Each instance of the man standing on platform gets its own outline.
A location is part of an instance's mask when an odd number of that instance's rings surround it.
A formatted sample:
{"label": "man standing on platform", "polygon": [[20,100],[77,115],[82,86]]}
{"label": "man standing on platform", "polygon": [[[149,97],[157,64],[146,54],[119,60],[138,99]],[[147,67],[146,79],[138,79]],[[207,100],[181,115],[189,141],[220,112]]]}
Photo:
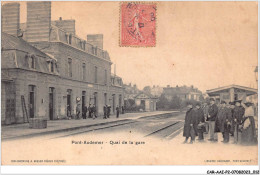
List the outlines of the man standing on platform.
{"label": "man standing on platform", "polygon": [[107,118],[111,117],[110,116],[111,108],[111,106],[107,106]]}
{"label": "man standing on platform", "polygon": [[241,133],[237,130],[239,129],[239,125],[242,123],[242,119],[244,115],[245,111],[245,108],[241,106],[241,101],[243,100],[236,100],[235,103],[234,114],[233,112],[234,118],[234,123],[235,127],[234,132],[234,144],[237,144],[240,139],[241,141]]}
{"label": "man standing on platform", "polygon": [[215,105],[215,100],[214,98],[210,98],[210,105],[208,110],[208,114],[209,130],[210,137],[209,141],[218,141],[217,133],[213,132],[215,131],[215,120],[218,112],[218,108],[216,104]]}
{"label": "man standing on platform", "polygon": [[234,136],[235,125],[234,120],[234,114],[235,102],[229,102],[231,112],[232,116],[231,114],[232,118],[231,123],[231,127],[230,132],[231,136]]}
{"label": "man standing on platform", "polygon": [[86,119],[87,115],[87,111],[88,111],[87,105],[86,105],[83,107],[82,114],[83,119]]}
{"label": "man standing on platform", "polygon": [[92,114],[93,112],[92,116],[93,114],[93,119],[97,118],[96,111],[96,106],[94,104],[92,108]]}
{"label": "man standing on platform", "polygon": [[188,109],[185,116],[185,119],[183,131],[183,135],[185,138],[184,144],[185,142],[186,144],[189,138],[190,137],[191,137],[190,144],[192,144],[195,140],[195,133],[194,126],[196,122],[196,119],[194,113],[193,115],[194,111],[192,107],[192,104],[190,103],[188,103],[187,106]]}
{"label": "man standing on platform", "polygon": [[202,109],[201,110],[201,106],[200,103],[196,103],[196,108],[194,109],[194,113],[196,120],[196,126],[194,126],[195,132],[197,129],[198,136],[199,138],[198,139],[199,141],[203,141],[204,139],[203,133],[206,131],[205,126],[205,122],[204,113]]}
{"label": "man standing on platform", "polygon": [[120,109],[117,105],[116,110],[116,117],[119,118]]}
{"label": "man standing on platform", "polygon": [[88,111],[88,118],[92,118],[92,109],[91,104],[89,104]]}
{"label": "man standing on platform", "polygon": [[106,104],[103,108],[103,111],[104,115],[103,119],[107,119],[107,106]]}
{"label": "man standing on platform", "polygon": [[231,126],[231,110],[226,107],[226,103],[225,101],[221,101],[221,103],[218,112],[215,122],[215,131],[216,133],[221,132],[223,136],[223,141],[221,142],[228,143],[229,141],[229,134]]}

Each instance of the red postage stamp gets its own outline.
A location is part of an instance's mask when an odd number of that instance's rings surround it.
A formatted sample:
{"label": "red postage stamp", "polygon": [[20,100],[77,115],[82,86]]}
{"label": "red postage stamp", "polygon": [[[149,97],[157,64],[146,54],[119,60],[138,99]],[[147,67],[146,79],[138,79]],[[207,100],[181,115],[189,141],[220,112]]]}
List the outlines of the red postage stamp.
{"label": "red postage stamp", "polygon": [[155,47],[156,45],[156,4],[141,3],[129,2],[123,2],[125,3],[121,3],[121,14],[120,18],[121,22],[120,27],[121,27],[120,34],[120,46],[127,46],[148,47]]}

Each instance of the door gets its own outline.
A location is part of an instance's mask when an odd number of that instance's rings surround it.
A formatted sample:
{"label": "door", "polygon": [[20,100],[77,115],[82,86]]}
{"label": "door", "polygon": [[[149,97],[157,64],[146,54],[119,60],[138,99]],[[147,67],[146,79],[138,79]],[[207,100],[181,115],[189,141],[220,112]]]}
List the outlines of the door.
{"label": "door", "polygon": [[71,90],[67,90],[67,116],[70,117],[71,115]]}
{"label": "door", "polygon": [[113,94],[112,97],[112,108],[114,114],[115,111],[115,94]]}
{"label": "door", "polygon": [[144,111],[146,108],[145,109],[146,104],[145,106],[145,100],[141,100],[141,107]]}
{"label": "door", "polygon": [[84,91],[82,91],[82,112],[83,110],[83,109],[86,104],[86,98],[85,95],[86,97],[86,92]]}
{"label": "door", "polygon": [[52,120],[54,119],[54,89],[55,88],[51,87],[49,89],[49,119]]}
{"label": "door", "polygon": [[6,100],[6,104],[5,109],[6,107],[5,114],[6,118],[5,120],[5,124],[12,124],[16,122],[15,117],[15,106],[16,108],[15,99],[15,95],[16,97],[15,93],[14,84],[12,83],[6,83],[5,86]]}
{"label": "door", "polygon": [[35,86],[31,85],[29,87],[29,116],[30,118],[34,118],[35,110]]}

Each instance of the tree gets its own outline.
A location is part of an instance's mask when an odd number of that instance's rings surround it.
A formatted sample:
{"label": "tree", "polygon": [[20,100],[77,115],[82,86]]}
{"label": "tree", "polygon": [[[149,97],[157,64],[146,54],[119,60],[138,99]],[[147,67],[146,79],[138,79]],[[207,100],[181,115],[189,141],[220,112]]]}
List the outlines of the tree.
{"label": "tree", "polygon": [[169,105],[170,109],[180,109],[182,100],[177,96],[175,96],[177,95],[173,96],[172,100],[170,102],[170,107]]}
{"label": "tree", "polygon": [[162,95],[160,96],[156,105],[158,109],[168,109],[169,105],[169,101],[167,99],[164,94],[160,94]]}
{"label": "tree", "polygon": [[148,94],[151,94],[151,87],[149,86],[145,86],[143,89],[144,92]]}

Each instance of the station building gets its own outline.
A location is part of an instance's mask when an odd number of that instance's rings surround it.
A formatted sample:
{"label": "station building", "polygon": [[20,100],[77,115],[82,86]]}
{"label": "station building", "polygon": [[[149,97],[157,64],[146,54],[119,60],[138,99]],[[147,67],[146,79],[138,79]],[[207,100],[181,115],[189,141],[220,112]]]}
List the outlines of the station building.
{"label": "station building", "polygon": [[67,117],[68,111],[75,115],[77,103],[83,106],[91,104],[96,106],[98,114],[102,115],[104,105],[111,105],[114,114],[116,106],[123,106],[124,93],[123,82],[121,77],[111,74],[111,67],[112,63],[107,51],[103,50],[103,34],[87,35],[87,40],[81,38],[76,35],[75,26],[75,20],[64,20],[61,18],[55,21],[51,21],[51,2],[46,1],[42,2],[27,2],[27,20],[25,24],[20,24],[20,7],[19,3],[7,3],[2,6],[2,27],[1,70],[2,76],[1,80],[2,84],[1,89],[2,124],[23,123],[29,118],[45,118],[51,120],[63,118]]}

